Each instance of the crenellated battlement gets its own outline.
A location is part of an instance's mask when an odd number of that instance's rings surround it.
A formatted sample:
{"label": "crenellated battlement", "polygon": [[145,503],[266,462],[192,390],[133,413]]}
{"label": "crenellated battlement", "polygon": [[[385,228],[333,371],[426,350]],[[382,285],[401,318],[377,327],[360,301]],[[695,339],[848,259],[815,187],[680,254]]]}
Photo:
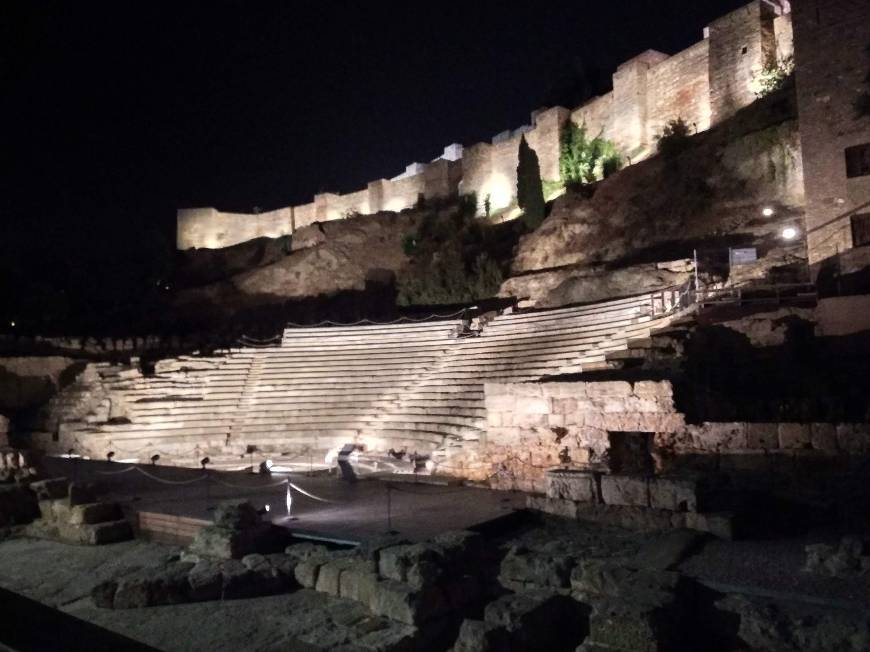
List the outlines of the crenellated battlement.
{"label": "crenellated battlement", "polygon": [[177,216],[177,248],[222,248],[260,237],[281,237],[312,223],[386,211],[399,211],[415,206],[419,200],[474,194],[478,202],[478,214],[484,215],[486,203],[494,213],[510,207],[515,201],[517,154],[520,137],[524,136],[539,157],[542,180],[559,181],[560,134],[566,123],[585,124],[591,134],[600,134],[617,144],[629,164],[647,158],[655,149],[655,139],[669,120],[681,118],[696,131],[705,131],[756,99],[759,76],[766,67],[792,54],[791,16],[788,2],[755,1],[714,21],[706,28],[701,41],[672,56],[650,49],[621,64],[612,76],[612,90],[575,108],[553,107],[532,112],[531,124],[497,134],[491,141],[465,146],[454,144],[445,147],[443,155],[428,163],[410,163],[404,172],[392,178],[372,181],[363,189],[347,194],[320,193],[310,203],[256,214],[225,213],[213,208],[179,209]]}

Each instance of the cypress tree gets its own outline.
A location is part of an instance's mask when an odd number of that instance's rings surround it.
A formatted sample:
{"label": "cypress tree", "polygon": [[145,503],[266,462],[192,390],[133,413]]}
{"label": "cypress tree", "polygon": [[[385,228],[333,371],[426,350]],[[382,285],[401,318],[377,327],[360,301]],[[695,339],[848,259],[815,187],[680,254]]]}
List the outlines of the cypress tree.
{"label": "cypress tree", "polygon": [[517,194],[518,204],[523,212],[523,220],[529,229],[535,229],[543,220],[545,216],[545,204],[539,162],[537,155],[533,149],[529,147],[523,134],[519,145],[517,173]]}

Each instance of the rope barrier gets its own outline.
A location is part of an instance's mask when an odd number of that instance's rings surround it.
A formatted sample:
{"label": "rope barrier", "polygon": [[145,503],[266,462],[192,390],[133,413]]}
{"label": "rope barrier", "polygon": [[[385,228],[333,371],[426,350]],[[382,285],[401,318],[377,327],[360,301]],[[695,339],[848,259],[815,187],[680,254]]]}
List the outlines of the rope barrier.
{"label": "rope barrier", "polygon": [[139,467],[135,467],[138,472],[158,482],[173,485],[185,485],[194,483],[209,478],[207,473],[192,479],[180,481],[176,481],[164,479],[158,477],[145,471]]}
{"label": "rope barrier", "polygon": [[244,489],[258,489],[269,488],[287,484],[288,480],[282,480],[278,482],[259,485],[242,485],[230,483],[219,479],[215,477],[210,478],[218,484],[233,488]]}
{"label": "rope barrier", "polygon": [[337,502],[319,497],[306,491],[288,480],[286,481],[288,486],[308,497],[320,502],[329,503],[333,503]]}
{"label": "rope barrier", "polygon": [[126,473],[130,471],[134,470],[138,467],[132,466],[116,471],[97,471],[97,473],[104,475],[116,475]]}
{"label": "rope barrier", "polygon": [[211,476],[207,473],[188,480],[170,480],[159,477],[135,466],[131,466],[117,471],[98,471],[96,472],[105,475],[116,475],[135,470],[153,480],[164,484],[175,485],[186,485],[209,479],[220,485],[236,489],[257,490],[272,488],[279,486],[286,485],[298,492],[314,500],[325,503],[330,503],[334,504],[336,501],[323,498],[309,492],[287,479],[267,484],[253,485],[243,485],[227,482],[216,477]]}

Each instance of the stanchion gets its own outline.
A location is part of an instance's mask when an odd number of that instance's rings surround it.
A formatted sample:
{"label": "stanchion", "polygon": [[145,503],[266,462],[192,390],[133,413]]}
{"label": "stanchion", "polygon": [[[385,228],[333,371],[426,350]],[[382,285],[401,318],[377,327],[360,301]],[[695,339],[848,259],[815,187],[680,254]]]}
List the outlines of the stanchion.
{"label": "stanchion", "polygon": [[399,533],[392,528],[391,513],[391,499],[393,486],[388,482],[386,484],[387,495],[386,504],[387,526],[387,535],[394,535]]}
{"label": "stanchion", "polygon": [[210,461],[209,457],[205,457],[200,461],[205,477],[204,476],[206,491],[206,511],[214,511],[215,507],[209,504],[211,501],[211,478],[207,466]]}

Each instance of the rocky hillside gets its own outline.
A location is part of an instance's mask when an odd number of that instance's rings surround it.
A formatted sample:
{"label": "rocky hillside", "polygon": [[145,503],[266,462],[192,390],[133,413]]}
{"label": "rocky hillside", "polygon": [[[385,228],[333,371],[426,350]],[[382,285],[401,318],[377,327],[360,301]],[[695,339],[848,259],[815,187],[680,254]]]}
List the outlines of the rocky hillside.
{"label": "rocky hillside", "polygon": [[[791,92],[762,99],[718,127],[688,139],[683,150],[672,156],[660,155],[628,167],[591,188],[571,190],[554,202],[549,216],[535,232],[523,237],[513,260],[512,277],[503,285],[501,294],[530,297],[536,304],[551,306],[639,292],[656,283],[668,284],[688,279],[684,265],[656,266],[656,262],[690,258],[696,248],[703,259],[726,258],[728,246],[757,246],[760,259],[756,276],[764,276],[771,267],[790,264],[805,258],[803,242],[785,243],[778,237],[784,225],[803,225],[803,186],[799,131]],[[773,215],[764,216],[763,208],[773,208]]]}
{"label": "rocky hillside", "polygon": [[[522,237],[514,251],[485,252],[500,263],[507,278],[498,295],[528,298],[534,305],[551,306],[610,298],[682,283],[690,277],[694,268],[685,262],[698,249],[702,272],[713,280],[725,280],[729,247],[756,246],[760,262],[740,269],[741,279],[764,278],[799,267],[806,256],[801,238],[787,244],[778,236],[785,225],[803,225],[803,189],[800,144],[792,89],[759,100],[713,130],[689,137],[675,154],[656,156],[626,168],[594,186],[571,189],[552,204],[549,216],[537,230]],[[175,306],[180,315],[212,313],[222,317],[253,307],[366,290],[372,283],[389,286],[394,279],[414,273],[407,240],[416,236],[425,217],[458,210],[456,206],[443,206],[315,224],[299,230],[292,238],[256,241],[217,251],[185,251]],[[773,215],[763,215],[762,208],[773,208]]]}

